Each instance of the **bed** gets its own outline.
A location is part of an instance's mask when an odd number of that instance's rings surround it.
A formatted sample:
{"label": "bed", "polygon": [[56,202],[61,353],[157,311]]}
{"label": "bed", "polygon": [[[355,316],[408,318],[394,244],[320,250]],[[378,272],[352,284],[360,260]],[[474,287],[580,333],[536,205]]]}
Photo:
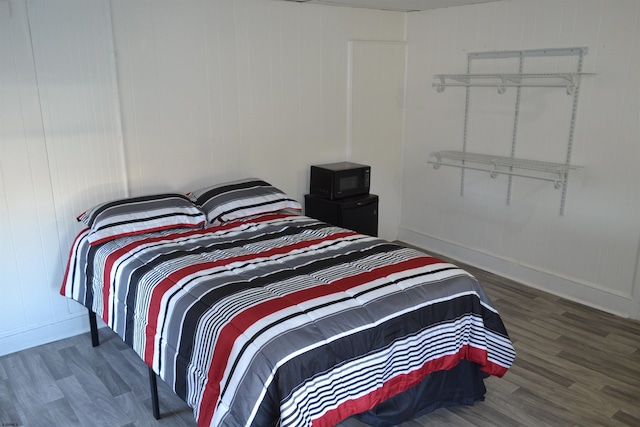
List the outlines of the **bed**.
{"label": "bed", "polygon": [[192,409],[199,426],[331,426],[353,415],[375,426],[393,425],[445,405],[470,404],[485,397],[484,379],[487,375],[504,376],[514,360],[515,352],[500,317],[475,277],[454,265],[406,247],[330,225],[302,215],[299,203],[268,183],[254,178],[211,186],[187,195],[167,194],[127,199],[98,205],[78,217],[86,226],[73,242],[60,294],[77,301],[102,319]]}

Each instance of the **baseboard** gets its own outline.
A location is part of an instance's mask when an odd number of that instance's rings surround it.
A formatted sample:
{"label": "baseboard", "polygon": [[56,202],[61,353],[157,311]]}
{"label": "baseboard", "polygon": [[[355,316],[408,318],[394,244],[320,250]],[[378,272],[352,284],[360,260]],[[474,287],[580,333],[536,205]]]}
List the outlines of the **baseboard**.
{"label": "baseboard", "polygon": [[[12,330],[6,333],[0,334],[0,356],[2,356],[26,349],[34,347],[70,337],[89,331],[89,326],[88,317],[86,311],[82,311],[62,318],[58,318],[50,321],[27,327]],[[100,322],[99,327],[104,326],[104,322]]]}
{"label": "baseboard", "polygon": [[637,310],[633,297],[629,295],[623,295],[596,283],[588,283],[576,278],[568,277],[511,259],[477,249],[468,247],[419,232],[400,225],[398,235],[398,240],[442,255],[521,283],[579,303],[626,318],[635,318]]}

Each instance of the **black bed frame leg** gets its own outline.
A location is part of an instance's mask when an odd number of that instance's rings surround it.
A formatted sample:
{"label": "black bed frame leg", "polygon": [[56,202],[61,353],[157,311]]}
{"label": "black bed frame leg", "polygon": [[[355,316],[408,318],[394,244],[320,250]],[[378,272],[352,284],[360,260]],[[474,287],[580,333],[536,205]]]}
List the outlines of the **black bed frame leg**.
{"label": "black bed frame leg", "polygon": [[[159,403],[157,387],[157,380],[155,372],[149,367],[148,369],[149,375],[150,390],[151,394],[153,415],[156,420],[158,420],[161,418],[159,408]],[[96,347],[100,345],[97,326],[96,315],[92,310],[88,310],[90,328],[91,334],[92,346]]]}
{"label": "black bed frame leg", "polygon": [[94,311],[88,310],[89,317],[89,321],[91,334],[92,346],[95,347],[99,346],[100,342],[99,343],[99,338],[96,320],[96,315]]}
{"label": "black bed frame leg", "polygon": [[161,419],[159,408],[159,404],[157,388],[157,381],[155,372],[150,367],[148,368],[149,374],[150,387],[152,402],[153,417],[157,420]]}

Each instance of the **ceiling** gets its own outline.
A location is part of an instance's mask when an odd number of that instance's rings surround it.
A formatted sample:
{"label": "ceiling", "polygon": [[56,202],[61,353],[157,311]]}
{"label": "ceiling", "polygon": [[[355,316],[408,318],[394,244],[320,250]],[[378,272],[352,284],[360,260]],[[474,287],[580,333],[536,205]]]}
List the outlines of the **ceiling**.
{"label": "ceiling", "polygon": [[319,4],[343,6],[387,10],[406,12],[417,11],[441,8],[467,5],[481,3],[485,3],[502,0],[284,0],[302,3]]}

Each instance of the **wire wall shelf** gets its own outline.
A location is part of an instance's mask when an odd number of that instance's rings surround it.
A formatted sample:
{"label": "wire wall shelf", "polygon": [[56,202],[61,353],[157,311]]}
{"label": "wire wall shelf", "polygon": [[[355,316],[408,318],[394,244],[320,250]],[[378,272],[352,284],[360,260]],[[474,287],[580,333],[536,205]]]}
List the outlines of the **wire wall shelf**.
{"label": "wire wall shelf", "polygon": [[[466,91],[462,151],[440,151],[429,154],[436,159],[427,161],[437,170],[442,166],[461,168],[460,194],[464,195],[466,169],[488,172],[492,178],[502,175],[508,175],[508,181],[506,202],[510,205],[513,176],[551,181],[556,189],[561,189],[560,215],[564,214],[569,171],[580,169],[581,166],[571,165],[571,157],[574,139],[579,90],[582,77],[596,75],[582,72],[583,59],[589,50],[585,47],[571,47],[528,50],[473,52],[467,54],[467,69],[465,74],[435,74],[433,85],[440,94],[448,86],[465,87]],[[564,88],[567,94],[573,97],[568,136],[564,161],[559,163],[516,158],[515,156],[518,134],[520,111],[523,96],[521,87],[548,88]],[[503,94],[509,86],[516,88],[510,156],[499,156],[468,152],[467,147],[471,91],[472,87],[496,87],[499,94]],[[524,73],[525,58],[529,62],[538,58],[557,58],[559,57],[574,57],[576,62],[576,72],[532,73]],[[498,60],[507,58],[518,58],[518,73],[499,73],[483,74],[471,73],[472,63],[481,60]]]}
{"label": "wire wall shelf", "polygon": [[438,169],[442,166],[448,166],[488,172],[492,178],[496,178],[499,174],[529,178],[553,182],[556,189],[560,189],[564,183],[570,170],[574,170],[581,169],[581,166],[571,165],[552,162],[541,161],[467,152],[446,150],[431,153],[430,156],[436,158],[426,163],[432,164],[434,169]]}

